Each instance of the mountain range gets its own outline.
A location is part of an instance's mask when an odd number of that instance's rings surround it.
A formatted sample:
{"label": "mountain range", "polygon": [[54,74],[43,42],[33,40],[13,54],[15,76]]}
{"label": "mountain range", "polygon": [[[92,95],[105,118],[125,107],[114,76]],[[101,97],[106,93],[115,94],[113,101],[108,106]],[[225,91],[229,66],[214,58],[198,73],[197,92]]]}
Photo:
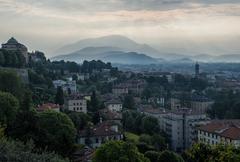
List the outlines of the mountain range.
{"label": "mountain range", "polygon": [[67,45],[55,51],[56,56],[50,59],[53,60],[57,60],[74,61],[80,63],[85,60],[100,60],[108,62],[124,64],[156,64],[164,62],[172,62],[191,63],[196,61],[205,62],[240,62],[240,55],[238,54],[215,56],[204,54],[193,56],[186,55],[182,54],[172,53],[162,53],[149,45],[145,44],[140,44],[126,37],[118,35],[111,35],[97,38],[93,38],[81,40],[75,43]]}

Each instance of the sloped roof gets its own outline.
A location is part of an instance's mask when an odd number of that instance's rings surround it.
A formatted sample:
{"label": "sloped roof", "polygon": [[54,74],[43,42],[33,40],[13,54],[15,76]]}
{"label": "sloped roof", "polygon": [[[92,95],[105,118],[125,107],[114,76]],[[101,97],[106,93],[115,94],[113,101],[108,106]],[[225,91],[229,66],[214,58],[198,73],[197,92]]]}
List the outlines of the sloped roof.
{"label": "sloped roof", "polygon": [[200,126],[198,129],[203,131],[219,135],[220,136],[228,138],[235,140],[240,140],[240,120],[223,120],[219,121],[219,120],[217,121],[212,121],[212,122],[205,125]]}
{"label": "sloped roof", "polygon": [[13,37],[12,37],[6,42],[9,44],[18,44],[18,41]]}
{"label": "sloped roof", "polygon": [[[90,137],[97,136],[106,136],[117,135],[121,135],[121,132],[118,132],[114,131],[111,127],[114,125],[111,123],[106,121],[106,122],[99,123],[99,124],[91,128],[90,129],[89,135]],[[87,129],[83,129],[85,130],[79,131],[79,137],[84,137],[88,136],[88,132]]]}

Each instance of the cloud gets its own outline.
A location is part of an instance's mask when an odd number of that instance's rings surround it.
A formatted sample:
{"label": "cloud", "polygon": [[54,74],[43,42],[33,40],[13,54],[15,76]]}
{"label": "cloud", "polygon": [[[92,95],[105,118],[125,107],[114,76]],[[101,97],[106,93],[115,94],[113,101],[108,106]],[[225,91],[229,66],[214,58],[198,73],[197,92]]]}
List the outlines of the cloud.
{"label": "cloud", "polygon": [[[193,0],[78,0],[80,1],[74,0],[40,0],[42,1],[34,0],[20,0],[22,1],[14,0],[9,0],[10,3],[16,3],[16,4],[20,2],[26,4],[30,4],[33,6],[43,8],[48,8],[53,9],[73,12],[86,11],[92,12],[103,11],[108,11],[129,10],[129,11],[136,10],[167,10],[179,8],[190,8],[195,6],[191,4],[205,5],[220,4],[224,4],[228,3],[235,4],[240,3],[238,0],[197,0],[199,1]],[[4,2],[8,1],[8,0],[2,0]]]}
{"label": "cloud", "polygon": [[78,40],[82,38],[93,37],[112,34],[122,34],[140,40],[152,43],[162,42],[181,41],[188,38],[192,40],[211,41],[226,37],[240,36],[239,26],[240,28],[240,3],[235,0],[144,0],[55,0],[0,0],[0,19],[2,23],[0,27],[0,38],[4,40],[13,35],[15,35],[23,39],[29,40],[29,44],[33,44],[33,48],[41,47],[42,49],[47,48],[53,48],[70,41]]}

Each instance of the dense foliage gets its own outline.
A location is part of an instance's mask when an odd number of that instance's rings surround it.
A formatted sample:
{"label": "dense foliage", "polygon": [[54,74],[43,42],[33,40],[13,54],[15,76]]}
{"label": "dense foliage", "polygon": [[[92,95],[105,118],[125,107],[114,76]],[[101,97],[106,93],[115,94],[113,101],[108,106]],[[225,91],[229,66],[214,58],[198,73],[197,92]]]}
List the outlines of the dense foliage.
{"label": "dense foliage", "polygon": [[49,153],[44,151],[38,150],[39,151],[36,150],[34,145],[32,142],[28,142],[25,144],[11,140],[8,140],[4,138],[0,138],[0,161],[5,162],[37,162],[35,161],[44,162],[67,162],[70,160],[65,159],[54,153]]}
{"label": "dense foliage", "polygon": [[12,122],[16,117],[17,111],[19,107],[19,103],[17,99],[11,94],[10,93],[2,92],[0,90],[0,124],[7,125],[9,125],[11,121]]}
{"label": "dense foliage", "polygon": [[46,112],[39,113],[39,123],[38,121],[39,129],[39,134],[40,132],[39,138],[37,142],[42,148],[47,147],[48,150],[55,151],[65,156],[72,152],[73,147],[75,140],[76,134],[76,130],[70,118],[66,115],[65,114],[52,111],[44,111]]}
{"label": "dense foliage", "polygon": [[104,144],[99,148],[96,151],[93,160],[93,162],[134,162],[149,162],[149,161],[143,154],[139,153],[137,148],[133,144],[124,142],[122,141],[111,141]]}
{"label": "dense foliage", "polygon": [[131,132],[134,132],[139,134],[144,133],[151,134],[158,133],[160,132],[159,127],[159,123],[157,119],[153,117],[147,116],[136,111],[131,111],[127,110],[123,112],[123,127],[127,130]]}
{"label": "dense foliage", "polygon": [[0,66],[7,67],[11,67],[20,68],[25,66],[26,64],[25,58],[20,51],[7,51],[3,49],[0,49]]}
{"label": "dense foliage", "polygon": [[240,94],[239,92],[235,93],[232,91],[223,91],[220,93],[218,93],[214,96],[215,102],[211,110],[208,111],[209,114],[211,118],[228,119],[239,119],[240,117]]}
{"label": "dense foliage", "polygon": [[227,145],[218,145],[214,146],[206,145],[201,143],[195,145],[188,150],[187,150],[183,156],[186,162],[239,162],[240,160],[240,149],[233,146]]}
{"label": "dense foliage", "polygon": [[6,92],[8,92],[12,94],[19,99],[22,97],[22,92],[24,91],[23,86],[21,80],[17,75],[16,73],[10,70],[0,70],[0,90]]}

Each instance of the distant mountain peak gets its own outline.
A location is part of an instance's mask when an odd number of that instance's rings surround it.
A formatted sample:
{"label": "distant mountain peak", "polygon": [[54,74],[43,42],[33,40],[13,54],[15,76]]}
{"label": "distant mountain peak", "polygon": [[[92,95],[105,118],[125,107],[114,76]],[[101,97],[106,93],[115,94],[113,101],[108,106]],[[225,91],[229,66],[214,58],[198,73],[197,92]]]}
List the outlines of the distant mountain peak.
{"label": "distant mountain peak", "polygon": [[113,47],[121,49],[121,51],[128,52],[132,52],[143,53],[150,56],[155,56],[159,55],[159,51],[146,44],[141,44],[134,41],[127,37],[120,35],[107,35],[109,36],[104,36],[102,37],[85,39],[78,41],[75,43],[67,45],[57,50],[56,53],[57,55],[68,54],[78,51],[87,47]]}

